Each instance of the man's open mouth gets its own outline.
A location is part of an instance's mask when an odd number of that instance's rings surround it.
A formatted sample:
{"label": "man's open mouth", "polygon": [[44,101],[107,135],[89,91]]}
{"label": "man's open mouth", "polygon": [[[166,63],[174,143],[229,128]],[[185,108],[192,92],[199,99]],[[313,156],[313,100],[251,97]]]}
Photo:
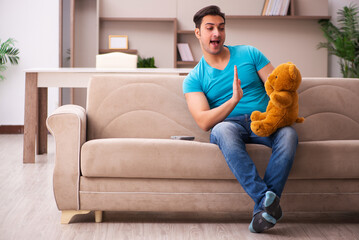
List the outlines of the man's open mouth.
{"label": "man's open mouth", "polygon": [[215,47],[219,46],[220,42],[220,40],[210,40],[210,44],[214,46]]}

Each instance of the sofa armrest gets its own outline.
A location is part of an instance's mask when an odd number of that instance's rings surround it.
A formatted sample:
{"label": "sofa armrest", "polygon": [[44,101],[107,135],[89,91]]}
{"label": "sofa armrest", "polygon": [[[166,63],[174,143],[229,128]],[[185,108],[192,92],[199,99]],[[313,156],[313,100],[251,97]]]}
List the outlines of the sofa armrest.
{"label": "sofa armrest", "polygon": [[47,119],[46,123],[48,129],[54,137],[55,141],[56,149],[55,164],[53,176],[53,188],[58,210],[79,210],[79,189],[80,167],[80,155],[81,147],[86,140],[86,113],[84,108],[76,105],[64,105],[55,110]]}

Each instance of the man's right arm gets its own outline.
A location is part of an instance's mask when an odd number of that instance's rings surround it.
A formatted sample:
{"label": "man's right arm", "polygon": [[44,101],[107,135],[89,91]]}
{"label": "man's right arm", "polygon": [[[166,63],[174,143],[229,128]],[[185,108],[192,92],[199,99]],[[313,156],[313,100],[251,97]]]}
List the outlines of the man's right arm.
{"label": "man's right arm", "polygon": [[218,123],[224,120],[232,111],[238,103],[244,94],[240,85],[240,80],[238,79],[237,68],[235,67],[234,71],[233,90],[233,94],[231,98],[223,104],[221,106],[211,109],[210,108],[208,101],[206,97],[203,92],[194,92],[186,93],[185,95],[188,107],[194,119],[200,128],[207,132],[209,130]]}

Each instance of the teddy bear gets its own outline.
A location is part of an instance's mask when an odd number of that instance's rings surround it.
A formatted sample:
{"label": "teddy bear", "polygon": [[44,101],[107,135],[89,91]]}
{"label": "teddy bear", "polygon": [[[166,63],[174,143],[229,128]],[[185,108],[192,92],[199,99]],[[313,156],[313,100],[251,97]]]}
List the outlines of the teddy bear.
{"label": "teddy bear", "polygon": [[265,90],[270,99],[265,112],[255,111],[251,113],[251,129],[256,135],[264,137],[269,136],[279,128],[291,125],[295,122],[300,123],[304,122],[304,117],[298,117],[298,97],[297,90],[301,82],[301,74],[297,67],[292,62],[288,62],[278,65],[269,76],[265,84]]}

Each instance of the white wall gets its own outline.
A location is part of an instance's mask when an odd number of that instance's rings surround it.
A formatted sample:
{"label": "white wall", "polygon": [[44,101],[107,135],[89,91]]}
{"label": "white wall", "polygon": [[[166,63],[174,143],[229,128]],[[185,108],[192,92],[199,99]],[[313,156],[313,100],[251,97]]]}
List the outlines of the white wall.
{"label": "white wall", "polygon": [[[0,81],[0,125],[23,125],[24,121],[24,106],[25,76],[24,69],[34,68],[59,67],[59,57],[58,53],[59,45],[59,0],[0,0],[0,39],[4,41],[11,37],[17,40],[16,47],[20,49],[20,58],[19,65],[8,65],[8,68],[4,74],[6,78],[4,81]],[[49,112],[51,112],[57,107],[58,101],[58,89],[49,89]]]}

